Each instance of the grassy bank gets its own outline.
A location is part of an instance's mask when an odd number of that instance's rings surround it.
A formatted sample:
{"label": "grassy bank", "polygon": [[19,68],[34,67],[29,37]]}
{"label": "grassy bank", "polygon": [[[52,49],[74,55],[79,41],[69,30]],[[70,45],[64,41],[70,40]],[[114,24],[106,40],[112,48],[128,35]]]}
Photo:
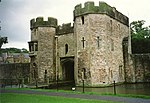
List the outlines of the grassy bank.
{"label": "grassy bank", "polygon": [[110,93],[105,93],[101,95],[103,95],[116,96],[120,97],[124,97],[137,98],[150,99],[150,96],[145,95],[141,95],[131,94],[119,94],[115,95]]}
{"label": "grassy bank", "polygon": [[0,98],[1,101],[0,102],[3,103],[116,103],[118,102],[104,101],[91,100],[81,99],[68,98],[60,97],[54,97],[50,96],[38,95],[21,94],[7,93],[2,93],[4,94],[0,94],[1,95]]}
{"label": "grassy bank", "polygon": [[81,94],[94,95],[104,95],[113,96],[126,97],[139,98],[150,99],[150,96],[148,95],[143,95],[129,94],[119,94],[115,95],[112,93],[101,93],[89,92],[81,93],[83,92],[74,91],[60,90],[56,91],[58,90],[53,89],[47,90],[49,89],[37,89],[23,88],[6,88],[9,89],[22,90],[33,90],[37,91],[50,92],[61,92],[75,94]]}

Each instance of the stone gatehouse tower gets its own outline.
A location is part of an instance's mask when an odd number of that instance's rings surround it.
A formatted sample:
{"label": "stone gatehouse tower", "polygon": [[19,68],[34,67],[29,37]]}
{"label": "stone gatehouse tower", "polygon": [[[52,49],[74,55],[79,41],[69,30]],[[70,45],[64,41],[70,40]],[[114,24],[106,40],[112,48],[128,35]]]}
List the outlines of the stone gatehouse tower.
{"label": "stone gatehouse tower", "polygon": [[124,74],[125,68],[123,53],[123,42],[124,38],[128,37],[129,33],[129,22],[127,17],[118,11],[113,7],[110,6],[104,2],[99,2],[99,6],[95,6],[93,2],[86,2],[83,8],[81,4],[75,6],[74,13],[74,23],[72,27],[70,23],[59,26],[57,24],[57,19],[49,17],[47,21],[43,21],[43,17],[39,17],[31,20],[31,40],[29,43],[31,62],[31,81],[34,81],[34,77],[37,77],[39,82],[55,81],[58,77],[59,81],[75,81],[75,85],[82,85],[82,79],[86,80],[85,81],[85,85],[89,86],[110,85],[114,80],[117,82],[124,82],[125,80]]}

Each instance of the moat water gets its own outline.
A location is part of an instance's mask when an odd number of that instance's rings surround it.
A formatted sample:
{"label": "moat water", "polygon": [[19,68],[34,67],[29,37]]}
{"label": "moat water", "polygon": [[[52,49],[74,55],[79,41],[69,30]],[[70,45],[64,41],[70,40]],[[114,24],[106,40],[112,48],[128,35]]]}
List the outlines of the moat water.
{"label": "moat water", "polygon": [[[137,84],[124,84],[116,86],[116,93],[121,94],[129,94],[144,95],[150,95],[150,83],[139,83]],[[104,93],[114,93],[114,88],[112,87],[107,87],[103,88],[85,88],[85,92],[89,92]],[[68,87],[59,87],[59,90],[71,90],[72,87],[66,86]],[[82,92],[83,90],[83,88],[81,87],[75,87],[76,89],[76,91],[78,91]]]}
{"label": "moat water", "polygon": [[[129,94],[144,95],[149,95],[150,97],[150,83],[138,83],[134,84],[124,84],[116,86],[116,93],[119,94]],[[84,88],[85,92],[89,92],[102,93],[114,93],[114,87],[106,87],[104,88],[85,88],[85,90]],[[74,86],[59,86],[58,88],[59,90],[63,90],[72,91],[72,87]],[[81,87],[75,87],[75,91],[77,91],[82,92],[83,90],[83,88]],[[6,86],[6,88],[18,88],[18,86],[14,85],[12,86]]]}

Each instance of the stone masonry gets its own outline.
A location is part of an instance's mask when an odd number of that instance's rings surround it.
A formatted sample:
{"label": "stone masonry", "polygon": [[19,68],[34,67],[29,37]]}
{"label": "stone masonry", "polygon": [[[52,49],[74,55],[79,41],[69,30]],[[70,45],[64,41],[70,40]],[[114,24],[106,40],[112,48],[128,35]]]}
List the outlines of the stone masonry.
{"label": "stone masonry", "polygon": [[[36,72],[32,74],[30,79],[32,83],[36,74],[40,83],[54,81],[57,79],[63,81],[75,81],[75,85],[82,85],[82,81],[84,78],[86,86],[104,86],[112,84],[114,80],[118,83],[125,82],[125,67],[123,51],[123,42],[124,38],[128,39],[129,33],[129,21],[127,17],[118,11],[113,7],[110,6],[104,2],[99,2],[99,6],[95,6],[93,2],[86,2],[83,8],[81,4],[75,6],[74,13],[74,23],[72,27],[70,23],[59,26],[57,24],[57,19],[49,17],[47,21],[43,21],[43,17],[39,17],[31,20],[31,40],[29,43],[31,62],[31,72]],[[131,44],[129,39],[127,44]],[[128,50],[129,52],[131,47],[129,46]],[[127,55],[130,53],[128,52]]]}

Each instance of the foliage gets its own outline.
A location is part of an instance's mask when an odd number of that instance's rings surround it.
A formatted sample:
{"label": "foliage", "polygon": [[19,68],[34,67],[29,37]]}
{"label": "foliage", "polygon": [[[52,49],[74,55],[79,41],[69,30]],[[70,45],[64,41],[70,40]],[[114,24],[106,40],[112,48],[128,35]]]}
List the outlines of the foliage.
{"label": "foliage", "polygon": [[2,47],[1,52],[2,53],[28,53],[28,50],[24,48],[20,49],[16,48],[7,48],[3,49]]}
{"label": "foliage", "polygon": [[145,22],[144,20],[140,20],[138,21],[133,21],[130,25],[131,34],[132,40],[131,38],[132,44],[131,42],[132,48],[132,52],[135,53],[150,53],[150,26],[146,27],[143,27]]}
{"label": "foliage", "polygon": [[105,101],[91,100],[72,98],[67,98],[56,96],[58,97],[50,96],[39,95],[23,94],[17,94],[3,93],[2,95],[1,93],[0,99],[2,103],[115,103],[117,102]]}
{"label": "foliage", "polygon": [[28,53],[28,50],[24,48],[23,49],[22,47],[21,52],[26,53]]}
{"label": "foliage", "polygon": [[3,44],[4,42],[4,44],[7,43],[8,43],[7,37],[1,37],[0,35],[0,50]]}
{"label": "foliage", "polygon": [[132,38],[132,44],[131,42],[133,55],[135,53],[140,53],[138,54],[143,53],[150,53],[150,39],[142,38]]}

